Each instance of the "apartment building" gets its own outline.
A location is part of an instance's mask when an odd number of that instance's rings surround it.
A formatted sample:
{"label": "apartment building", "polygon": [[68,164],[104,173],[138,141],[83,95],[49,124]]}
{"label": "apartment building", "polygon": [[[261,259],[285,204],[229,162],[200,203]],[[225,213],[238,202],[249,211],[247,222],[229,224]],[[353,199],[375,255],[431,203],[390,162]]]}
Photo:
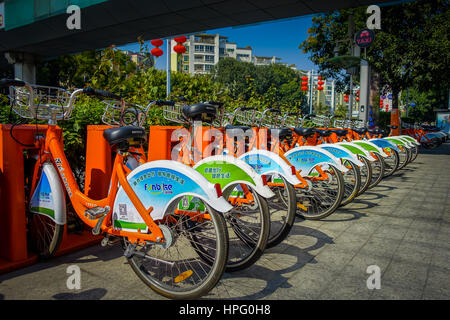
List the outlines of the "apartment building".
{"label": "apartment building", "polygon": [[172,50],[177,43],[172,40],[171,45],[172,51],[171,56],[171,70],[178,72],[183,72],[193,74],[199,74],[208,73],[219,60],[226,58],[232,58],[241,61],[253,63],[257,65],[268,65],[272,63],[277,63],[282,58],[272,57],[257,57],[253,56],[253,50],[251,46],[242,47],[238,47],[236,43],[228,41],[228,37],[222,36],[218,34],[196,34],[190,36],[184,45],[186,48],[186,52],[180,56]]}

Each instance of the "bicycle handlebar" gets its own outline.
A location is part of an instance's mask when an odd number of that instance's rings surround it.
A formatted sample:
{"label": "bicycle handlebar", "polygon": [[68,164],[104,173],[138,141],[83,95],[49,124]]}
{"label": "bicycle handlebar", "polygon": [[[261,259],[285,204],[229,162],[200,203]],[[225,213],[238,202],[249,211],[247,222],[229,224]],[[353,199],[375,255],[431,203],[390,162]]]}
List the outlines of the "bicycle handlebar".
{"label": "bicycle handlebar", "polygon": [[211,100],[212,101],[207,101],[206,103],[220,107],[222,107],[224,104],[224,102],[222,102]]}
{"label": "bicycle handlebar", "polygon": [[169,106],[174,106],[175,104],[175,102],[174,101],[166,100],[156,100],[155,103],[155,105],[162,106],[166,105]]}
{"label": "bicycle handlebar", "polygon": [[12,79],[3,78],[5,79],[0,79],[0,87],[6,87],[13,86],[22,87],[26,85],[25,81]]}
{"label": "bicycle handlebar", "polygon": [[246,111],[257,110],[257,108],[253,107],[243,107],[238,110],[240,111]]}
{"label": "bicycle handlebar", "polygon": [[114,99],[119,100],[123,99],[121,97],[111,92],[95,89],[91,87],[87,87],[83,89],[83,93],[87,95],[95,96],[100,97]]}

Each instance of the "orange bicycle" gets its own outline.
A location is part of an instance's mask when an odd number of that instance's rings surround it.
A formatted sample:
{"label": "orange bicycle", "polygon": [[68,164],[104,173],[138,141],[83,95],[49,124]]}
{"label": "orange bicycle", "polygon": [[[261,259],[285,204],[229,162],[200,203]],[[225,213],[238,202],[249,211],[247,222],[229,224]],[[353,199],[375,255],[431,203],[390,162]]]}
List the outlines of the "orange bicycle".
{"label": "orange bicycle", "polygon": [[146,138],[145,130],[134,125],[104,130],[104,137],[116,153],[110,181],[110,188],[107,197],[99,200],[91,199],[80,191],[63,149],[63,145],[57,131],[57,121],[70,118],[77,95],[84,94],[104,98],[121,99],[114,94],[90,88],[78,89],[71,93],[60,88],[31,85],[21,81],[2,79],[0,85],[10,87],[11,109],[23,118],[49,121],[45,135],[36,135],[34,154],[35,164],[31,182],[31,192],[28,205],[29,209],[28,215],[30,236],[41,256],[49,256],[55,252],[59,245],[66,218],[65,188],[69,199],[78,217],[92,229],[93,234],[103,234],[105,238],[102,244],[106,245],[116,239],[122,240],[124,254],[133,270],[145,284],[161,295],[171,298],[190,299],[199,297],[210,291],[221,278],[227,261],[228,251],[228,235],[223,213],[231,210],[231,206],[221,195],[220,186],[211,184],[201,175],[191,168],[175,161],[163,160],[146,163],[131,171],[127,165],[131,147],[140,147]]}

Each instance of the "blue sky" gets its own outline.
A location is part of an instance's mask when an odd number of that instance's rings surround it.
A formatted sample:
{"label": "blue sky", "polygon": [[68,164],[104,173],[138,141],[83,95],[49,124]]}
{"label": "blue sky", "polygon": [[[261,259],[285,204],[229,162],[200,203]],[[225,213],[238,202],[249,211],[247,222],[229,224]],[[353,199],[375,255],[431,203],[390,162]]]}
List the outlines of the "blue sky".
{"label": "blue sky", "polygon": [[[213,34],[216,33],[228,37],[230,42],[236,42],[239,47],[251,46],[253,49],[253,54],[259,56],[276,56],[282,59],[281,62],[296,65],[297,69],[309,70],[318,68],[308,59],[308,55],[303,54],[298,48],[299,44],[307,38],[307,30],[311,25],[312,16],[304,16],[296,18],[279,20],[250,25],[209,30],[204,30],[204,32]],[[157,69],[166,69],[166,43],[162,48],[165,54],[158,58],[156,64]],[[138,51],[138,45],[134,44],[130,44],[120,48],[129,50]]]}

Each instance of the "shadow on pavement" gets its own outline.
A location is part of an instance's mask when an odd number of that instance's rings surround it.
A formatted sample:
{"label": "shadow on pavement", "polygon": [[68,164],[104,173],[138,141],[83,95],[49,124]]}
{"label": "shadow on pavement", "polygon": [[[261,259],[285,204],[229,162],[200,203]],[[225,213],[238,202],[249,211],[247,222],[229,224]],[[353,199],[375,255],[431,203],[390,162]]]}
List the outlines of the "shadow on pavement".
{"label": "shadow on pavement", "polygon": [[[316,229],[294,224],[288,237],[299,235],[316,238],[316,242],[311,246],[304,248],[300,248],[296,245],[289,244],[289,238],[279,245],[273,248],[267,250],[258,262],[247,269],[237,272],[224,274],[221,281],[214,290],[225,292],[230,298],[220,298],[225,300],[244,299],[261,299],[273,293],[279,288],[288,288],[293,287],[287,281],[290,277],[284,275],[300,269],[307,264],[317,264],[313,254],[308,252],[316,250],[326,245],[334,243],[333,239],[323,232]],[[278,268],[286,261],[273,260],[263,257],[267,254],[277,254],[286,255],[293,258],[288,267]],[[249,278],[255,280],[259,283],[266,282],[261,288],[257,288],[252,281],[244,281]],[[236,291],[253,291],[252,293],[244,294]],[[226,285],[227,281],[232,285]],[[203,298],[208,299],[208,295]],[[276,267],[272,270],[275,265]]]}
{"label": "shadow on pavement", "polygon": [[75,293],[62,293],[56,294],[52,297],[57,300],[99,300],[105,296],[107,292],[107,290],[103,288],[97,288]]}

